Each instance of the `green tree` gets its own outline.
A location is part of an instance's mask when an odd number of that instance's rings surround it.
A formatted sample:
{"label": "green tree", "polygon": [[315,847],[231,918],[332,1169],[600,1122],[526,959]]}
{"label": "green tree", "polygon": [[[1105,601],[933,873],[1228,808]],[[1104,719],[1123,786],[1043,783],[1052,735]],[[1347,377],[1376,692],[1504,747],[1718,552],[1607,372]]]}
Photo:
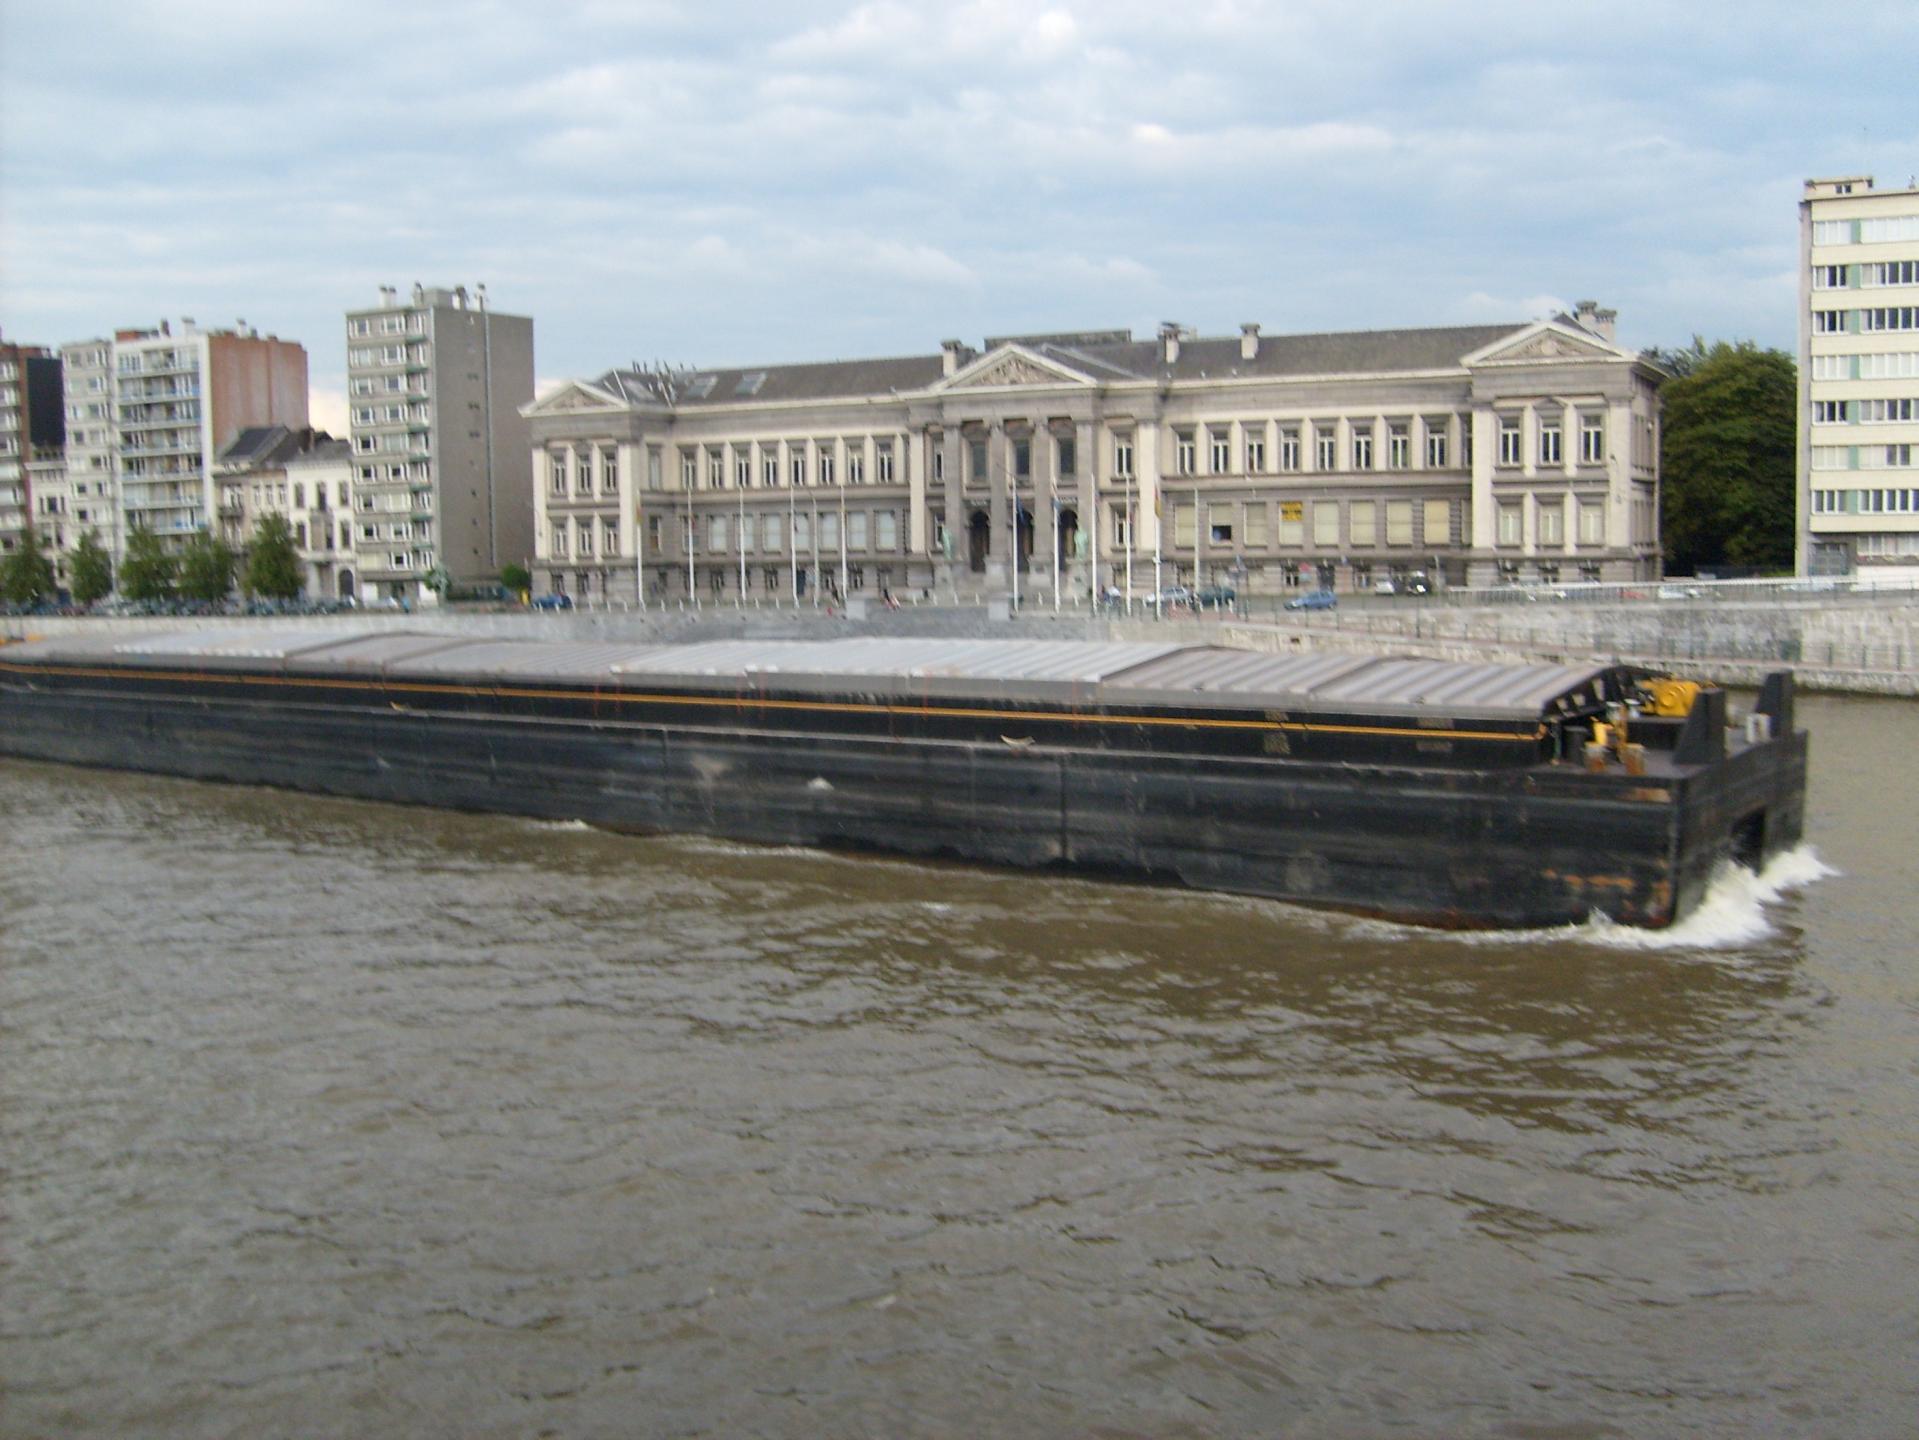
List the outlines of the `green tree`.
{"label": "green tree", "polygon": [[225,600],[233,589],[236,561],[231,548],[207,530],[201,529],[188,540],[181,557],[179,588],[183,596],[192,600],[215,603]]}
{"label": "green tree", "polygon": [[8,601],[17,605],[31,605],[52,598],[55,593],[55,578],[53,564],[41,548],[36,530],[30,525],[24,529],[18,544],[0,561],[0,593]]}
{"label": "green tree", "polygon": [[75,601],[82,605],[91,605],[111,593],[113,580],[111,560],[94,529],[89,528],[81,537],[76,547],[71,564],[72,591]]}
{"label": "green tree", "polygon": [[510,592],[516,596],[530,590],[532,586],[532,576],[526,567],[518,564],[509,564],[502,568],[500,576],[501,584]]}
{"label": "green tree", "polygon": [[284,515],[270,512],[261,516],[247,551],[243,582],[247,593],[272,599],[289,600],[300,596],[304,586],[304,566],[299,556],[290,524]]}
{"label": "green tree", "polygon": [[1661,469],[1662,479],[1662,534],[1668,571],[1690,575],[1701,565],[1730,564],[1769,570],[1790,569],[1794,555],[1797,378],[1792,356],[1749,342],[1705,344],[1696,337],[1692,349],[1677,353],[1683,373],[1662,387]]}
{"label": "green tree", "polygon": [[173,594],[178,574],[178,560],[166,552],[160,540],[144,524],[135,523],[129,530],[120,576],[122,593],[130,600],[147,602],[167,599]]}

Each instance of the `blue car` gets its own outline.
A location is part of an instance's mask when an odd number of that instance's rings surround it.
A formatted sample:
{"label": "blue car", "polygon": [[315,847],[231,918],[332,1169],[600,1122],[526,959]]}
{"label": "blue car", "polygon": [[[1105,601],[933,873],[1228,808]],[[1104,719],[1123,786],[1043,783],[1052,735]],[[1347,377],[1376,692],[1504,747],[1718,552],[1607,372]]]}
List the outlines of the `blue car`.
{"label": "blue car", "polygon": [[569,610],[574,607],[571,597],[565,593],[555,592],[536,597],[532,602],[532,608],[546,610]]}
{"label": "blue car", "polygon": [[1321,589],[1300,595],[1286,602],[1285,609],[1290,610],[1331,610],[1337,607],[1337,597],[1333,591]]}

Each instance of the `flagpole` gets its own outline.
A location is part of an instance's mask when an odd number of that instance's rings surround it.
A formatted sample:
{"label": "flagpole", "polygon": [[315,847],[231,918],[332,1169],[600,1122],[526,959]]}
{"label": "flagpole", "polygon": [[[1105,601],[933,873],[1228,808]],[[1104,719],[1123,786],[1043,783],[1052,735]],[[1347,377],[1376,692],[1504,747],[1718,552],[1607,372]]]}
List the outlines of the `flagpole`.
{"label": "flagpole", "polygon": [[789,494],[789,531],[790,579],[793,599],[797,611],[800,599],[799,581],[798,577],[796,492],[790,466],[786,477]]}
{"label": "flagpole", "polygon": [[747,574],[745,538],[744,488],[739,489],[739,533],[738,538],[740,579],[739,604],[743,609],[747,586]]}
{"label": "flagpole", "polygon": [[1052,509],[1053,531],[1052,543],[1053,553],[1053,603],[1057,615],[1061,606],[1060,583],[1061,554],[1060,547],[1061,531],[1060,524],[1061,516],[1059,499],[1055,492],[1051,499]]}

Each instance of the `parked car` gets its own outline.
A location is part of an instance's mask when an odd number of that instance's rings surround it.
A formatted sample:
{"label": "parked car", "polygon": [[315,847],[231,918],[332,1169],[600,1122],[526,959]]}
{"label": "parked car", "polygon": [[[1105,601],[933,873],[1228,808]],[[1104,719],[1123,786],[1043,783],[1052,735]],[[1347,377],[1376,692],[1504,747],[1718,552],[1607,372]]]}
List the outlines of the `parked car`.
{"label": "parked car", "polygon": [[1337,607],[1337,596],[1333,591],[1321,589],[1299,595],[1287,601],[1284,607],[1288,610],[1331,610]]}
{"label": "parked car", "polygon": [[1373,594],[1381,596],[1391,596],[1397,593],[1397,588],[1394,581],[1389,577],[1382,577],[1373,584]]}
{"label": "parked car", "polygon": [[1187,606],[1193,604],[1194,598],[1192,590],[1185,585],[1174,585],[1161,589],[1154,602],[1161,606]]}
{"label": "parked car", "polygon": [[1230,586],[1216,585],[1198,590],[1194,596],[1194,602],[1202,606],[1223,607],[1230,607],[1236,604],[1236,590]]}
{"label": "parked car", "polygon": [[531,602],[532,608],[544,610],[569,610],[574,607],[570,595],[560,592],[554,592],[535,597]]}

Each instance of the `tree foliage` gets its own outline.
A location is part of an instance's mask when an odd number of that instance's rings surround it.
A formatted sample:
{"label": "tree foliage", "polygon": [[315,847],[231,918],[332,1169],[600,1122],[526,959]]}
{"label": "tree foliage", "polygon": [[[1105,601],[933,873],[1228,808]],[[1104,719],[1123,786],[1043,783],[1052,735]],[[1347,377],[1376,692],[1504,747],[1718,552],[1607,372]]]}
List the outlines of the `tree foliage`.
{"label": "tree foliage", "polygon": [[524,566],[514,563],[510,563],[503,567],[500,576],[501,584],[510,592],[516,595],[529,591],[532,586],[532,577],[530,571]]}
{"label": "tree foliage", "polygon": [[1730,564],[1769,570],[1790,569],[1794,559],[1797,377],[1792,356],[1749,342],[1705,344],[1696,337],[1691,350],[1677,352],[1681,374],[1662,388],[1662,533],[1668,571],[1690,575],[1701,565]]}
{"label": "tree foliage", "polygon": [[145,602],[164,600],[173,595],[178,573],[178,561],[166,552],[159,538],[144,525],[136,523],[130,528],[120,574],[121,593],[131,600]]}
{"label": "tree foliage", "polygon": [[300,596],[304,586],[304,566],[299,556],[289,521],[282,514],[270,512],[261,516],[248,547],[243,584],[249,594],[280,600],[290,600]]}
{"label": "tree foliage", "polygon": [[24,529],[20,541],[0,562],[0,592],[8,602],[18,605],[30,605],[51,599],[55,593],[55,576],[52,562],[41,548],[36,530],[30,525]]}
{"label": "tree foliage", "polygon": [[111,559],[99,540],[96,530],[90,528],[80,537],[71,562],[72,593],[75,601],[82,605],[91,605],[111,593],[113,582]]}
{"label": "tree foliage", "polygon": [[232,550],[223,540],[202,528],[189,538],[181,557],[179,587],[181,594],[191,600],[214,603],[225,600],[233,589],[236,561]]}

